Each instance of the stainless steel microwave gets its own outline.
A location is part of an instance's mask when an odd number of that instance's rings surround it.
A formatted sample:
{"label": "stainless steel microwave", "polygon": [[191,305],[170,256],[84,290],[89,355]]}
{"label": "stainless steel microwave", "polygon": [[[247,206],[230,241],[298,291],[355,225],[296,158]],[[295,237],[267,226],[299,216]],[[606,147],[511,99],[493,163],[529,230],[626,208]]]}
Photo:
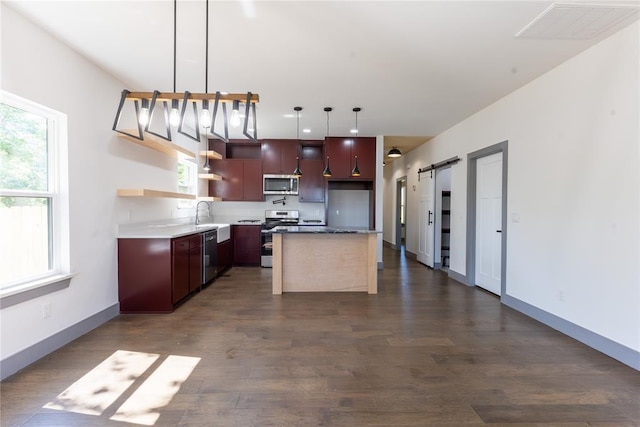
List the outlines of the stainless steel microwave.
{"label": "stainless steel microwave", "polygon": [[263,174],[263,194],[268,195],[299,195],[299,179],[297,176],[291,175]]}

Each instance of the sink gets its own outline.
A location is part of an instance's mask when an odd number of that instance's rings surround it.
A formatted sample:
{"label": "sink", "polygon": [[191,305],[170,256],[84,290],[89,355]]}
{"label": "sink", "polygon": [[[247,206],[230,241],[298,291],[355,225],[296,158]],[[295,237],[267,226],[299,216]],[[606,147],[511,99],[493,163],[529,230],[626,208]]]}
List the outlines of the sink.
{"label": "sink", "polygon": [[217,241],[218,243],[223,242],[230,239],[230,224],[219,224],[213,223],[215,224],[206,224],[210,226],[212,225],[218,227],[217,232]]}

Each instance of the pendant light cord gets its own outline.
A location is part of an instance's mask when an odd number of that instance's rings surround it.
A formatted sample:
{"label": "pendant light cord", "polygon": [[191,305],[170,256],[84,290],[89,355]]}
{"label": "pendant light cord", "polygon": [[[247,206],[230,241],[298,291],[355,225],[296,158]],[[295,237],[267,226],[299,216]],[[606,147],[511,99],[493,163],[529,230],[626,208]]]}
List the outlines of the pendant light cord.
{"label": "pendant light cord", "polygon": [[176,61],[177,53],[177,0],[174,0],[174,29],[173,52],[173,92],[176,93],[176,79],[177,59]]}
{"label": "pendant light cord", "polygon": [[209,0],[206,0],[206,24],[205,47],[205,51],[206,49],[205,58],[205,93],[208,93],[208,59],[209,51],[208,47],[209,41],[208,43],[209,37]]}

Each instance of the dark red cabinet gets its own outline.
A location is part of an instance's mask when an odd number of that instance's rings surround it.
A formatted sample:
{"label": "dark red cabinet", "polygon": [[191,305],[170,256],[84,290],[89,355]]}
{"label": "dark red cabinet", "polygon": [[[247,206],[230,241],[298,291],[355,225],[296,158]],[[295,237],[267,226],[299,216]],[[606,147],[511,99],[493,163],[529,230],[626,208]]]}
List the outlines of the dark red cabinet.
{"label": "dark red cabinet", "polygon": [[220,275],[225,271],[232,266],[233,260],[233,235],[230,239],[223,242],[218,243],[217,252],[217,274]]}
{"label": "dark red cabinet", "polygon": [[[332,174],[331,179],[353,179],[374,180],[376,171],[376,137],[327,137],[325,140],[325,155],[329,157]],[[353,177],[351,174],[356,162],[356,155],[357,157],[358,167],[361,173],[360,177]]]}
{"label": "dark red cabinet", "polygon": [[189,295],[199,289],[201,285],[202,242],[201,233],[173,239],[154,238],[146,239],[118,239],[118,295],[121,313],[169,313],[182,301]]}
{"label": "dark red cabinet", "polygon": [[296,167],[296,157],[298,157],[298,140],[262,140],[262,168],[264,174],[283,174],[287,175],[292,174]]}
{"label": "dark red cabinet", "polygon": [[299,180],[299,202],[324,202],[325,198],[325,180],[322,174],[324,167],[324,163],[322,160],[308,159],[302,159],[300,163],[303,174]]}
{"label": "dark red cabinet", "polygon": [[233,246],[234,256],[233,261],[234,265],[256,266],[260,265],[261,255],[261,225],[233,225]]}
{"label": "dark red cabinet", "polygon": [[224,159],[211,161],[211,173],[222,176],[222,181],[210,181],[209,194],[222,197],[223,201],[264,201],[262,186],[262,161],[259,159]]}

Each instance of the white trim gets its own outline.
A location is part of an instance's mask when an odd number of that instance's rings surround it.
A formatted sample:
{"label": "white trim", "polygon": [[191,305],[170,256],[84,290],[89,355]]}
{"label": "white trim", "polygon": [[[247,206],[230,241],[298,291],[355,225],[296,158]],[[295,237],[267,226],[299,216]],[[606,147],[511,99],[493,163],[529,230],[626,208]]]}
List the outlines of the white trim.
{"label": "white trim", "polygon": [[24,292],[28,292],[39,287],[45,287],[55,283],[67,281],[70,277],[69,213],[68,180],[67,115],[29,100],[2,90],[0,94],[0,103],[19,109],[46,119],[47,123],[47,191],[37,190],[0,190],[0,196],[15,197],[48,198],[49,202],[50,215],[48,220],[49,224],[50,241],[48,251],[51,261],[50,268],[47,272],[33,276],[25,277],[10,282],[0,283],[0,298]]}

